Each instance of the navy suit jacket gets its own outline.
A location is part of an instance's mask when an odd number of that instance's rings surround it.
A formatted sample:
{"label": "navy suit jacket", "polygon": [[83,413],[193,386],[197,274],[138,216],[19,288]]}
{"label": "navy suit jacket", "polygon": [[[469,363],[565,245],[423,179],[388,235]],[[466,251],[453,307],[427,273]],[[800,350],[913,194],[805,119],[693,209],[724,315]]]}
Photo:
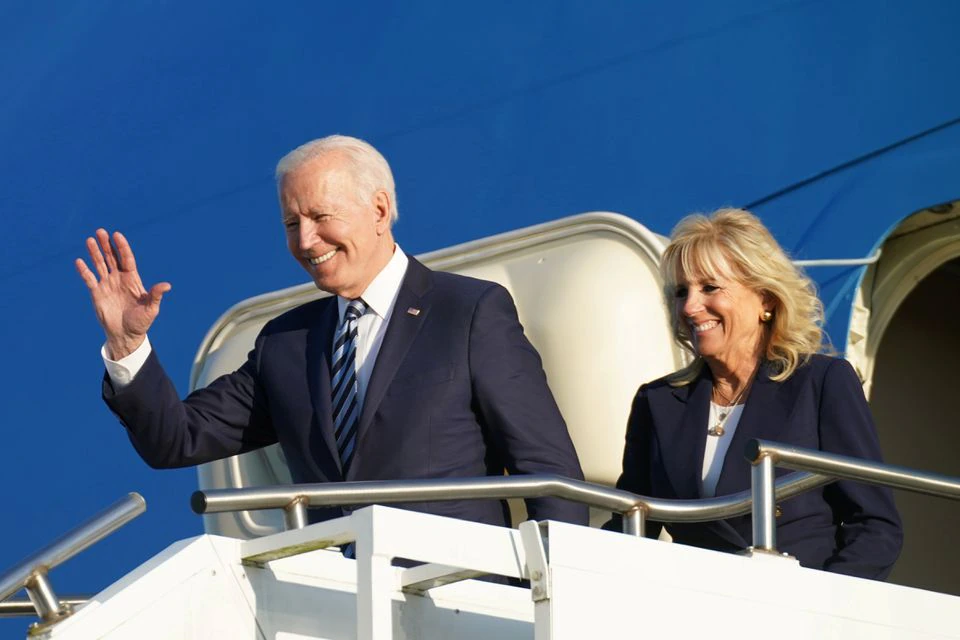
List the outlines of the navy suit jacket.
{"label": "navy suit jacket", "polygon": [[[750,488],[750,464],[743,455],[746,443],[753,437],[877,461],[881,459],[879,442],[859,379],[847,361],[816,354],[784,382],[771,381],[769,364],[762,363],[726,456],[715,492],[718,497]],[[842,481],[800,495],[779,504],[783,513],[777,519],[777,548],[798,558],[801,565],[868,578],[886,578],[899,554],[902,543],[901,523],[889,489]],[[663,378],[641,387],[634,400],[628,424],[622,474],[616,486],[636,493],[659,498],[694,499],[702,497],[702,472],[712,381],[708,367],[689,386],[671,387]],[[677,542],[729,552],[740,551],[751,544],[752,530],[750,515],[712,523],[668,524],[668,530]],[[654,524],[647,535],[657,536],[661,527]],[[778,476],[790,472],[778,469]]]}
{"label": "navy suit jacket", "polygon": [[[344,478],[335,442],[331,412],[330,369],[332,338],[338,321],[335,296],[304,304],[270,321],[259,334],[245,364],[181,401],[154,353],[130,384],[117,392],[105,376],[104,399],[127,428],[135,448],[149,465],[159,468],[200,464],[279,442],[295,482],[473,477],[490,475],[548,473],[582,480],[582,470],[561,414],[548,387],[539,355],[524,335],[511,295],[498,284],[430,270],[411,257],[370,379],[360,419],[354,457]],[[509,527],[508,508],[500,500],[404,504],[399,507]],[[529,517],[587,524],[587,507],[556,499],[527,500]],[[311,509],[312,522],[342,516],[341,508]]]}

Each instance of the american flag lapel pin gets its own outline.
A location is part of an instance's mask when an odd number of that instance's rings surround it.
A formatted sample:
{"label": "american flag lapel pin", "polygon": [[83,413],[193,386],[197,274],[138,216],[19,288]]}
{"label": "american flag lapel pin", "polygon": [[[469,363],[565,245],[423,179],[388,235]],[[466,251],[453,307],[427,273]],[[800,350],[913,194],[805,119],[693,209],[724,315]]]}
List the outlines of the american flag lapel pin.
{"label": "american flag lapel pin", "polygon": [[420,309],[412,307],[410,307],[406,310],[408,314],[415,317],[419,315],[420,313]]}

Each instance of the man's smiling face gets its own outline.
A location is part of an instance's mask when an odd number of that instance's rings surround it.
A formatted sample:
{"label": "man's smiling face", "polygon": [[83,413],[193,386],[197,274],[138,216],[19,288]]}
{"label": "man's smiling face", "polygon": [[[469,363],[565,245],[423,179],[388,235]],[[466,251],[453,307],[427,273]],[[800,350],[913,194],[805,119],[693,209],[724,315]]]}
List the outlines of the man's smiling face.
{"label": "man's smiling face", "polygon": [[389,260],[393,252],[394,244],[390,228],[390,203],[385,191],[379,190],[372,194],[359,194],[356,180],[350,171],[350,165],[340,152],[333,151],[312,159],[284,176],[280,185],[280,203],[289,251],[309,274],[319,289],[350,299],[359,297]]}

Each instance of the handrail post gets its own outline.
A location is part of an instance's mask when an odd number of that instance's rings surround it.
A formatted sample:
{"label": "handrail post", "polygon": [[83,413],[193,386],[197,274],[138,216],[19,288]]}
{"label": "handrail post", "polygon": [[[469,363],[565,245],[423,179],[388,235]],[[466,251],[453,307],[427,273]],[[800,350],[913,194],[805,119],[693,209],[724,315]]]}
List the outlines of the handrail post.
{"label": "handrail post", "polygon": [[25,583],[24,587],[42,623],[50,623],[67,616],[72,612],[69,606],[62,606],[54,591],[45,571],[37,570]]}
{"label": "handrail post", "polygon": [[752,517],[753,549],[776,553],[775,496],[774,487],[775,473],[775,460],[773,456],[768,454],[763,454],[754,463],[751,471]]}
{"label": "handrail post", "polygon": [[752,439],[746,444],[745,455],[751,463],[758,461],[761,455],[773,455],[778,467],[809,472],[829,477],[835,480],[847,480],[953,499],[960,499],[960,478],[908,468],[872,460],[756,439]]}
{"label": "handrail post", "polygon": [[624,534],[640,537],[645,536],[645,510],[637,506],[622,514],[622,526]]}
{"label": "handrail post", "polygon": [[[0,601],[4,601],[22,588],[40,572],[44,574],[105,537],[145,511],[146,503],[139,494],[132,493],[62,536],[9,570],[0,575]],[[44,577],[40,579],[37,588],[40,593],[46,593],[49,586]],[[48,599],[44,594],[39,598]]]}
{"label": "handrail post", "polygon": [[303,496],[298,496],[284,508],[284,517],[286,529],[289,530],[301,529],[308,525],[307,508],[308,499]]}

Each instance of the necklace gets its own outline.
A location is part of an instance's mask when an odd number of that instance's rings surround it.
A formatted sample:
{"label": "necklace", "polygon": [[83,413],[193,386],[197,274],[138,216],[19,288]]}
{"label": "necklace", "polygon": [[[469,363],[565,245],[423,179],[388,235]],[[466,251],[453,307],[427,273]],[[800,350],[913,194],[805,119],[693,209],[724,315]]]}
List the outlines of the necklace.
{"label": "necklace", "polygon": [[723,407],[718,407],[716,424],[708,428],[707,432],[709,436],[720,437],[725,434],[725,430],[724,426],[728,418],[736,407],[748,389],[752,384],[752,379],[744,387],[731,403],[727,406]]}

